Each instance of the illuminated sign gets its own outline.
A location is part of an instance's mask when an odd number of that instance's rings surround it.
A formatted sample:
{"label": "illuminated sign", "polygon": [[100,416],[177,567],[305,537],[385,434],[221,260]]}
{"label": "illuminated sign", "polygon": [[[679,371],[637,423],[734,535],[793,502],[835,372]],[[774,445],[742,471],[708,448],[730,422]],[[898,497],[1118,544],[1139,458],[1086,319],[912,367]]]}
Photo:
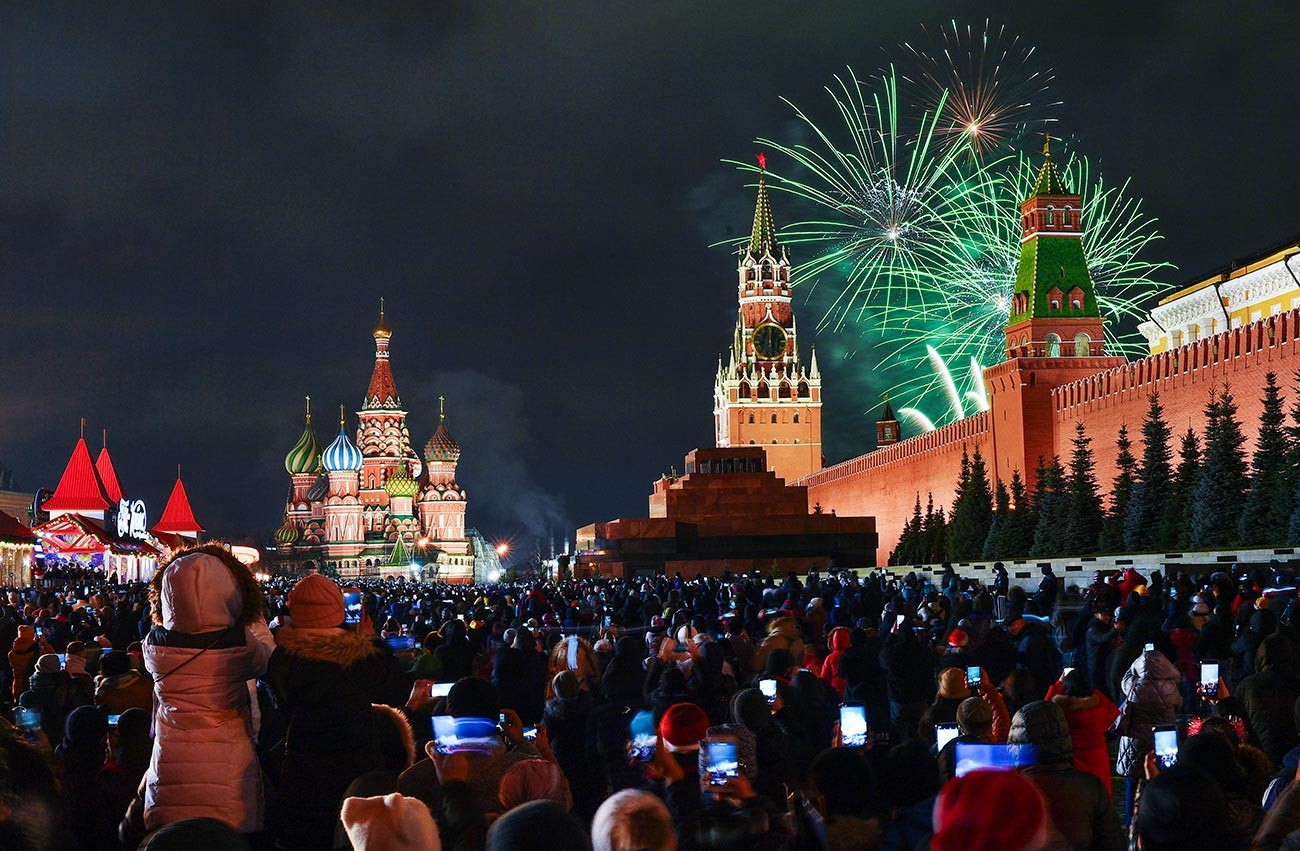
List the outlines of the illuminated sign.
{"label": "illuminated sign", "polygon": [[117,533],[119,537],[127,537],[139,539],[145,539],[147,535],[146,509],[142,500],[129,501],[123,498],[119,503],[117,515]]}

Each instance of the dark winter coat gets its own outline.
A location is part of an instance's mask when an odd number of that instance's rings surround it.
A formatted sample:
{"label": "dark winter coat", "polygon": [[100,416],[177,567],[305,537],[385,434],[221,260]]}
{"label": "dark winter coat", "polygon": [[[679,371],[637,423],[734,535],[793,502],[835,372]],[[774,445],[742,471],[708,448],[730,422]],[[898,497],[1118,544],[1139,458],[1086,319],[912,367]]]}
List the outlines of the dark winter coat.
{"label": "dark winter coat", "polygon": [[1279,636],[1271,636],[1261,644],[1258,654],[1258,672],[1247,677],[1238,684],[1235,695],[1245,707],[1246,717],[1261,748],[1267,755],[1274,768],[1278,767],[1286,753],[1300,742],[1295,725],[1294,710],[1300,695],[1300,680],[1290,667],[1295,653],[1277,644],[1288,640]]}
{"label": "dark winter coat", "polygon": [[633,708],[640,708],[644,706],[643,688],[645,675],[644,662],[644,644],[635,637],[625,636],[617,640],[615,654],[604,670],[602,678],[603,691],[610,703]]}
{"label": "dark winter coat", "polygon": [[531,649],[520,649],[505,647],[498,652],[492,675],[492,683],[497,687],[502,707],[513,709],[525,725],[536,725],[542,716],[545,703],[547,669],[545,655]]}
{"label": "dark winter coat", "polygon": [[64,670],[53,672],[34,672],[30,679],[30,688],[21,695],[19,702],[22,706],[39,710],[41,714],[41,727],[49,741],[57,743],[63,736],[65,719],[72,710],[80,706],[89,705],[91,700],[79,683],[71,679]]}
{"label": "dark winter coat", "polygon": [[880,656],[880,662],[886,671],[886,682],[890,701],[899,704],[906,704],[930,701],[935,693],[934,658],[917,639],[911,630],[905,627],[903,631],[889,635],[885,640]]}
{"label": "dark winter coat", "polygon": [[267,678],[282,712],[288,717],[283,760],[276,796],[269,811],[272,831],[283,847],[294,849],[330,848],[342,793],[357,776],[383,767],[371,701],[401,707],[409,696],[409,685],[395,659],[381,653],[369,639],[345,629],[297,629],[284,626],[276,636],[277,647],[268,664]]}
{"label": "dark winter coat", "polygon": [[1112,627],[1095,618],[1091,618],[1086,634],[1086,667],[1090,683],[1094,689],[1099,690],[1113,701],[1116,697],[1110,688],[1108,673],[1109,665],[1114,648],[1114,642],[1119,633]]}
{"label": "dark winter coat", "polygon": [[575,698],[554,697],[547,701],[542,720],[549,738],[549,743],[561,769],[567,777],[574,800],[574,810],[586,818],[591,818],[603,797],[603,784],[600,772],[596,770],[597,762],[592,698],[589,692],[580,689]]}
{"label": "dark winter coat", "polygon": [[1022,774],[1038,788],[1045,800],[1054,830],[1069,848],[1078,850],[1120,851],[1126,847],[1126,839],[1109,793],[1096,777],[1073,767],[1073,746],[1069,727],[1061,708],[1049,701],[1034,701],[1023,707],[1013,719],[1009,741],[1013,744],[1034,744],[1037,750],[1037,763],[1022,770]]}

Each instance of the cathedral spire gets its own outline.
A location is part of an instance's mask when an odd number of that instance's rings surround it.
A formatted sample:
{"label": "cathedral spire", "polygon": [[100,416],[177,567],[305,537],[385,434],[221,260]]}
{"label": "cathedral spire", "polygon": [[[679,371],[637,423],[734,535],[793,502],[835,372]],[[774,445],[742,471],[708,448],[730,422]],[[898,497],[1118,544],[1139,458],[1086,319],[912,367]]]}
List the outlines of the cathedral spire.
{"label": "cathedral spire", "polygon": [[778,258],[780,250],[777,241],[776,230],[766,188],[766,154],[760,151],[756,157],[761,172],[751,238],[748,253],[757,259],[767,254]]}
{"label": "cathedral spire", "polygon": [[387,409],[401,409],[401,401],[396,389],[389,361],[389,348],[393,330],[386,323],[384,299],[381,298],[378,322],[373,331],[376,349],[375,354],[375,362],[362,410]]}

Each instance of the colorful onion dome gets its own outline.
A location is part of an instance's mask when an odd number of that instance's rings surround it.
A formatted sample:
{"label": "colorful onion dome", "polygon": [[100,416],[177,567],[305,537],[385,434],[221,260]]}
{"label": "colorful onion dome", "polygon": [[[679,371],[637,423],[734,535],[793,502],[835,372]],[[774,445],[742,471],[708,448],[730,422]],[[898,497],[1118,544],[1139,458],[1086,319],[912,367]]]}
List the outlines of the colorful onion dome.
{"label": "colorful onion dome", "polygon": [[286,471],[292,475],[315,473],[320,469],[320,461],[321,447],[314,434],[311,423],[310,400],[308,396],[304,430],[295,444],[286,456],[284,462]]}
{"label": "colorful onion dome", "polygon": [[385,484],[385,491],[390,498],[400,497],[413,498],[419,493],[419,483],[411,477],[408,471],[406,461],[399,463],[397,469],[387,480]]}
{"label": "colorful onion dome", "polygon": [[306,493],[306,497],[309,502],[321,502],[326,498],[329,492],[329,485],[327,476],[323,473],[320,473],[314,482],[309,488]]}
{"label": "colorful onion dome", "polygon": [[439,397],[440,406],[439,425],[425,447],[425,459],[430,463],[456,463],[460,455],[460,448],[445,425],[444,397]]}
{"label": "colorful onion dome", "polygon": [[322,463],[325,469],[330,472],[359,471],[362,467],[363,457],[361,452],[348,437],[341,417],[339,432],[335,439],[325,451],[322,456]]}
{"label": "colorful onion dome", "polygon": [[301,533],[295,524],[286,516],[283,525],[275,532],[275,539],[278,544],[282,546],[290,546],[297,542]]}

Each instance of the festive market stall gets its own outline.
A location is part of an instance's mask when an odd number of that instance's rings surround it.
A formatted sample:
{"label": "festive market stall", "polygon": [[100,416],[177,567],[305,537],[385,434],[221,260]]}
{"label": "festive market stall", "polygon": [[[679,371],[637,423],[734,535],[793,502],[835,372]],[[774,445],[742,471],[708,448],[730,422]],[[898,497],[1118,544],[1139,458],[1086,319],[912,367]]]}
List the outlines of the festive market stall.
{"label": "festive market stall", "polygon": [[12,588],[31,584],[35,550],[37,537],[32,530],[7,514],[0,512],[0,586]]}

